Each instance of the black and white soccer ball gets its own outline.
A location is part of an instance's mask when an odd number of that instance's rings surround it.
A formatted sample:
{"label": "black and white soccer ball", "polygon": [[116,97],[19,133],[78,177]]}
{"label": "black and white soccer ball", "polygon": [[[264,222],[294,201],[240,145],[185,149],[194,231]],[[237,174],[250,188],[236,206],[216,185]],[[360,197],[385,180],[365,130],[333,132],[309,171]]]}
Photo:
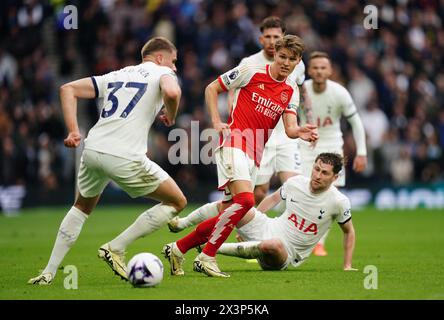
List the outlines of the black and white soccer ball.
{"label": "black and white soccer ball", "polygon": [[163,265],[161,261],[158,257],[153,254],[149,253],[139,253],[132,257],[127,266],[128,279],[133,286],[138,287],[150,287],[158,285],[162,281],[163,277],[164,269]]}

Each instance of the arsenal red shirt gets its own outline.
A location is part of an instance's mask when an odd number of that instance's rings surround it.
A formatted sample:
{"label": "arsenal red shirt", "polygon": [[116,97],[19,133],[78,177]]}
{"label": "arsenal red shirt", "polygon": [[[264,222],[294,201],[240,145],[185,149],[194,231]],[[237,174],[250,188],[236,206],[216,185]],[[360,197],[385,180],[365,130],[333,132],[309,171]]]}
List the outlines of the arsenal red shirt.
{"label": "arsenal red shirt", "polygon": [[236,89],[233,106],[228,121],[230,128],[230,135],[224,138],[221,135],[220,146],[229,147],[241,148],[259,167],[265,145],[273,129],[276,125],[284,112],[289,112],[296,115],[296,110],[299,103],[299,91],[296,83],[288,77],[282,81],[278,81],[272,78],[270,74],[270,65],[261,66],[241,65],[219,76],[218,80],[222,88],[228,91],[230,89]]}

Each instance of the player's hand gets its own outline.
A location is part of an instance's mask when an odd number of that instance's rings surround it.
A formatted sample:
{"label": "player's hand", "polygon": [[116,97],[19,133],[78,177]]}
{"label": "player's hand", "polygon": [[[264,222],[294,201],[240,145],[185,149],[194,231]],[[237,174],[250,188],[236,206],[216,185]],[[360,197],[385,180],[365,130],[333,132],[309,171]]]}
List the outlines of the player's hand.
{"label": "player's hand", "polygon": [[[315,149],[315,148],[317,144],[318,140],[315,140],[310,142],[310,147],[312,150]],[[319,137],[318,130],[317,128],[315,129],[317,134],[318,134],[318,138]]]}
{"label": "player's hand", "polygon": [[367,166],[367,157],[365,156],[356,156],[353,163],[353,170],[356,172],[360,172],[364,171]]}
{"label": "player's hand", "polygon": [[218,123],[213,123],[213,127],[218,133],[222,133],[222,134],[224,137],[228,135],[229,135],[230,131],[229,125],[227,123],[217,122]]}
{"label": "player's hand", "polygon": [[175,120],[173,119],[174,120],[169,120],[165,113],[164,113],[159,116],[160,121],[165,125],[165,126],[170,127],[174,125],[175,124]]}
{"label": "player's hand", "polygon": [[67,137],[68,138],[64,139],[64,145],[69,148],[74,148],[78,147],[81,141],[82,136],[81,135],[79,132],[70,132]]}
{"label": "player's hand", "polygon": [[345,271],[358,271],[358,269],[354,268],[351,266],[347,266],[342,269]]}
{"label": "player's hand", "polygon": [[299,138],[300,138],[309,142],[316,142],[319,137],[317,129],[317,126],[311,124],[307,124],[303,127],[300,127],[299,130]]}

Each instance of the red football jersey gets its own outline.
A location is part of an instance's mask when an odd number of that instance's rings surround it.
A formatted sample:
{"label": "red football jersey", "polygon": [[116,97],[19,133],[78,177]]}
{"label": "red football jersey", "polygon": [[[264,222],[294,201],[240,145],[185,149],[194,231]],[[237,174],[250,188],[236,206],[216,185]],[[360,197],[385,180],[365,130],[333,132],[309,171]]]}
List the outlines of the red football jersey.
{"label": "red football jersey", "polygon": [[299,104],[299,93],[298,88],[295,82],[288,78],[282,81],[278,81],[272,78],[270,74],[270,65],[261,66],[241,65],[219,76],[218,80],[222,88],[226,90],[232,89],[236,89],[233,105],[228,121],[231,133],[228,137],[221,137],[219,146],[241,148],[259,167],[265,144],[279,120],[281,116],[284,112],[290,112],[296,114],[296,109]]}

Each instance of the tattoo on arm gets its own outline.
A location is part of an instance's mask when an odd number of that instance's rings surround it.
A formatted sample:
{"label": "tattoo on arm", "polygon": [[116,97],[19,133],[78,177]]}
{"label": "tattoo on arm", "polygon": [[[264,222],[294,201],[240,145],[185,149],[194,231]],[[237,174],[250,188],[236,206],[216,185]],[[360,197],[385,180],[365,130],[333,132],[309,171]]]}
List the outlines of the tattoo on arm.
{"label": "tattoo on arm", "polygon": [[307,123],[313,124],[313,118],[312,105],[310,97],[309,98],[308,93],[304,84],[300,85],[302,86],[299,86],[300,91],[300,95],[301,107],[305,114],[307,121]]}

